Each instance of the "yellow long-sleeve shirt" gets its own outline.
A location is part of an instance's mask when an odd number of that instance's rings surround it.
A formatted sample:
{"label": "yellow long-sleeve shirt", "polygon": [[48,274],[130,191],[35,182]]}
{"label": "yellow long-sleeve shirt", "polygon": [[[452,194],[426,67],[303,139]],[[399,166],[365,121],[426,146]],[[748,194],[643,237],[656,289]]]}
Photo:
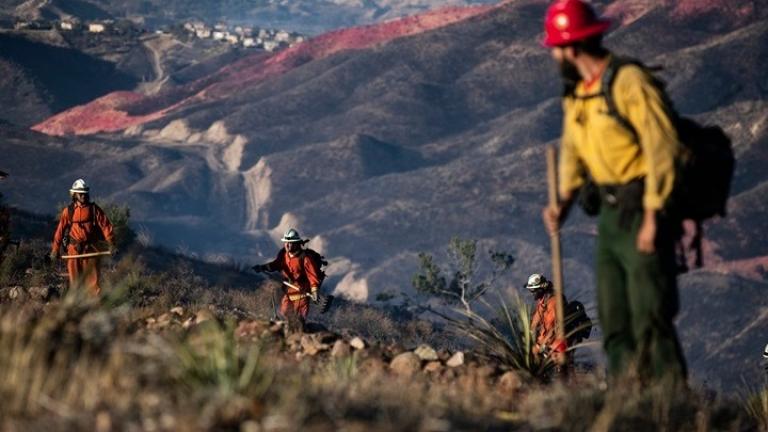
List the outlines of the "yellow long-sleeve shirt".
{"label": "yellow long-sleeve shirt", "polygon": [[653,83],[647,72],[635,65],[625,65],[617,71],[613,87],[613,96],[618,112],[629,121],[637,132],[638,139],[610,115],[604,97],[587,97],[600,92],[601,82],[593,83],[588,90],[582,82],[577,86],[575,96],[563,99],[564,121],[559,165],[560,193],[564,195],[580,187],[584,181],[584,167],[598,185],[612,185],[625,184],[638,177],[645,177],[644,209],[660,210],[672,191],[675,177],[675,159],[679,150],[678,138],[661,92]]}

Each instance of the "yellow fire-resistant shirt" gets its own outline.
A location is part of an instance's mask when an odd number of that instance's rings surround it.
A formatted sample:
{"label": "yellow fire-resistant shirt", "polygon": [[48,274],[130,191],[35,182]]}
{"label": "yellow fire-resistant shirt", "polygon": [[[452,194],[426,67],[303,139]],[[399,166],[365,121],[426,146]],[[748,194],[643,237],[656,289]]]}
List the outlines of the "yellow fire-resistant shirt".
{"label": "yellow fire-resistant shirt", "polygon": [[638,177],[645,176],[645,191],[642,205],[646,209],[661,209],[672,190],[675,177],[675,159],[679,150],[677,135],[660,90],[653,84],[651,76],[637,65],[625,65],[616,72],[613,88],[613,96],[618,112],[633,125],[639,137],[639,144],[632,133],[609,115],[605,97],[586,97],[600,92],[601,82],[593,83],[587,90],[583,82],[579,83],[574,97],[564,98],[564,122],[559,165],[560,191],[563,195],[580,187],[584,181],[583,166],[587,169],[597,185],[612,185],[625,184]]}

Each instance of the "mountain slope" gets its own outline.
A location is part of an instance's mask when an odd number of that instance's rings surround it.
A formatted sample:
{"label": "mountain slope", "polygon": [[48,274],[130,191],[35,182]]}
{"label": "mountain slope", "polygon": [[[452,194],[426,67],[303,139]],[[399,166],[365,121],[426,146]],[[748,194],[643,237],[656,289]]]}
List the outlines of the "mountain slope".
{"label": "mountain slope", "polygon": [[[532,272],[549,269],[548,239],[540,223],[540,208],[546,203],[544,145],[556,142],[560,128],[560,79],[547,51],[538,44],[544,1],[517,1],[486,11],[435,12],[429,16],[329,34],[277,55],[249,57],[153,96],[126,92],[109,95],[46,121],[36,129],[66,136],[50,138],[35,133],[0,148],[17,152],[15,163],[29,171],[11,180],[34,185],[33,189],[16,188],[8,182],[10,197],[23,208],[46,209],[58,203],[72,179],[83,176],[91,180],[100,196],[132,206],[134,219],[151,231],[159,242],[203,254],[227,253],[252,263],[273,256],[282,230],[295,225],[332,261],[326,288],[360,301],[371,301],[380,292],[409,292],[419,251],[441,254],[452,235],[480,240],[480,250],[508,250],[518,259],[509,278],[500,283],[498,289],[513,289]],[[620,1],[617,7],[633,4],[643,10],[606,38],[616,52],[641,56],[646,63],[666,66],[661,74],[680,110],[705,122],[718,122],[732,135],[739,162],[729,217],[709,225],[707,243],[711,267],[683,278],[685,309],[683,338],[696,370],[707,376],[725,371],[735,354],[706,347],[709,357],[696,354],[700,313],[711,314],[710,298],[696,295],[698,285],[729,310],[738,310],[739,292],[749,291],[749,314],[762,314],[766,236],[761,216],[765,193],[766,93],[766,17],[757,13],[726,14],[716,23],[710,9],[681,12],[675,4]],[[563,231],[568,292],[583,292],[585,304],[591,299],[594,223],[577,212]],[[29,161],[48,148],[65,162]],[[733,346],[737,356],[752,356],[746,337]],[[55,179],[58,192],[48,190],[39,176]],[[22,140],[40,140],[39,148],[24,148]],[[737,321],[727,328],[737,333],[744,322]],[[706,276],[723,272],[723,279]]]}

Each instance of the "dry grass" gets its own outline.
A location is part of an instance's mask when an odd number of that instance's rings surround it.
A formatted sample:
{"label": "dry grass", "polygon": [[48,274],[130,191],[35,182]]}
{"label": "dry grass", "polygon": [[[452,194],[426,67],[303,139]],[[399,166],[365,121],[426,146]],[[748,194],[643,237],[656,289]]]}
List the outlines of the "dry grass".
{"label": "dry grass", "polygon": [[[546,375],[549,366],[533,359],[527,306],[519,299],[499,303],[493,319],[471,314],[452,316],[463,335],[479,344],[468,365],[403,379],[390,373],[378,347],[333,359],[326,354],[298,359],[278,336],[239,341],[234,335],[235,320],[253,317],[269,318],[269,289],[225,288],[210,284],[188,266],[178,266],[165,272],[151,272],[141,261],[126,257],[109,268],[104,297],[92,300],[74,291],[49,301],[17,300],[0,305],[0,430],[238,430],[257,426],[265,430],[538,430],[747,430],[766,426],[766,391],[737,402],[705,399],[697,393],[674,393],[625,385],[620,393],[607,392],[602,381],[594,375],[576,375],[570,383],[526,384],[511,390],[501,385],[500,374],[508,369],[534,376]],[[327,326],[340,333],[362,335],[370,342],[413,344],[430,341],[438,349],[460,343],[431,324],[408,315],[343,302],[322,319]],[[216,318],[186,329],[178,326],[152,331],[144,327],[145,318],[167,312],[172,306],[183,306],[185,310],[212,309]],[[33,273],[22,272],[20,281],[28,286]]]}
{"label": "dry grass", "polygon": [[764,386],[762,390],[749,392],[744,396],[742,398],[742,402],[746,411],[758,424],[762,430],[768,430],[768,386]]}

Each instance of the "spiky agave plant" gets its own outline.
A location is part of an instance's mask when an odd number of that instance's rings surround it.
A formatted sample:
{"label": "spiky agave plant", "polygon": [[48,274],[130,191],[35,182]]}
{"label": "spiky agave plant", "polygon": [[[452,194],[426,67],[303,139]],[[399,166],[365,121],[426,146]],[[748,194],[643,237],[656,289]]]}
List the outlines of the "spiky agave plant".
{"label": "spiky agave plant", "polygon": [[745,410],[758,424],[761,430],[768,430],[768,384],[758,391],[751,391],[742,396],[742,403]]}
{"label": "spiky agave plant", "polygon": [[237,339],[232,325],[228,324],[223,326],[214,321],[209,321],[200,326],[184,340],[180,341],[174,349],[175,378],[180,385],[191,391],[213,391],[218,396],[226,397],[238,395],[252,397],[259,397],[267,391],[273,380],[273,372],[265,365],[259,345],[241,345]]}
{"label": "spiky agave plant", "polygon": [[531,319],[531,312],[528,306],[518,295],[514,294],[512,300],[513,304],[511,308],[501,295],[497,295],[497,304],[493,305],[484,299],[479,299],[478,302],[494,312],[494,318],[489,320],[472,310],[462,309],[455,309],[456,315],[450,315],[436,311],[432,311],[446,321],[457,333],[466,337],[477,344],[478,355],[485,358],[496,362],[506,368],[527,374],[536,379],[545,380],[552,376],[555,365],[551,358],[534,355],[533,349],[534,341],[530,326]]}

